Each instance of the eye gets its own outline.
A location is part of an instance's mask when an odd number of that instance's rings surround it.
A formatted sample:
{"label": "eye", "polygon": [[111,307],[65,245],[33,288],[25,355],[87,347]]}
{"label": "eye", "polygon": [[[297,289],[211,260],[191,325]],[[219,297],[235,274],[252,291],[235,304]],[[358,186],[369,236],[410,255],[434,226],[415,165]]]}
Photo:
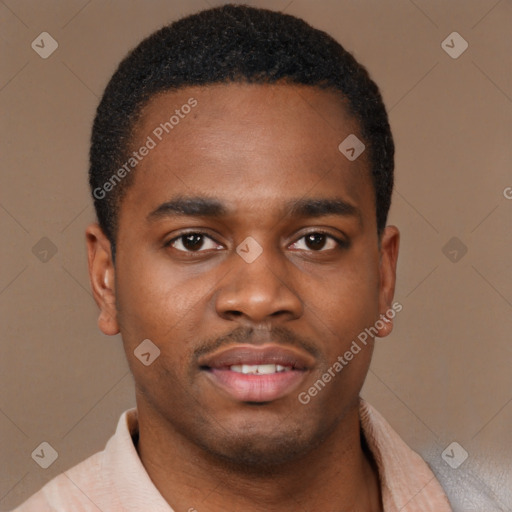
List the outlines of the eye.
{"label": "eye", "polygon": [[302,250],[321,252],[338,248],[344,248],[348,246],[348,243],[333,236],[327,233],[319,231],[311,232],[303,236],[291,245],[292,248]]}
{"label": "eye", "polygon": [[171,247],[182,252],[202,252],[208,250],[217,249],[222,246],[219,244],[209,236],[204,233],[198,232],[188,232],[172,239],[165,244],[165,247]]}

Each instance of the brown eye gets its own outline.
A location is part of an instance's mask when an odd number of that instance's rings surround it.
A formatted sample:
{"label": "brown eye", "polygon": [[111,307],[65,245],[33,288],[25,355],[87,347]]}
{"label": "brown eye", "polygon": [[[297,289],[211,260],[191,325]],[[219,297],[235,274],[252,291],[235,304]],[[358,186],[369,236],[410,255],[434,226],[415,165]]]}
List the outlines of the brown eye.
{"label": "brown eye", "polygon": [[327,238],[325,234],[321,233],[313,233],[305,236],[305,242],[307,247],[312,250],[319,250],[323,248],[326,242]]}
{"label": "brown eye", "polygon": [[319,232],[312,232],[303,236],[291,246],[294,249],[321,252],[321,251],[330,250],[342,247],[346,247],[347,243],[340,240],[327,233]]}
{"label": "brown eye", "polygon": [[202,235],[198,234],[188,234],[181,237],[183,246],[188,250],[194,251],[200,249],[203,244],[204,240]]}
{"label": "brown eye", "polygon": [[180,235],[169,241],[165,246],[170,247],[182,252],[202,252],[206,250],[216,249],[220,247],[213,239],[204,233],[192,232]]}

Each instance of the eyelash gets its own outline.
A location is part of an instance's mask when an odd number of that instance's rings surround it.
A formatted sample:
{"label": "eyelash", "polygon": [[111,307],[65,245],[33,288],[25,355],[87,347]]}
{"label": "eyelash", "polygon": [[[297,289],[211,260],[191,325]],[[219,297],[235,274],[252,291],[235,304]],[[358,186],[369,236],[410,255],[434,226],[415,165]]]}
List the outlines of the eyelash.
{"label": "eyelash", "polygon": [[[328,238],[335,241],[338,246],[337,249],[345,249],[349,247],[349,242],[341,239],[334,236],[330,233],[320,229],[318,229],[304,234],[295,241],[292,245],[296,243],[309,235],[315,234],[319,234],[324,235]],[[199,231],[189,231],[181,234],[166,242],[163,246],[166,248],[170,247],[173,243],[189,235],[199,235],[208,238],[219,245],[220,243],[207,233]],[[179,252],[187,254],[197,254],[205,252],[209,251],[199,250],[195,251],[187,250],[182,250],[178,249]],[[308,252],[316,253],[327,252],[328,250],[321,249],[316,251],[314,250],[309,250]]]}

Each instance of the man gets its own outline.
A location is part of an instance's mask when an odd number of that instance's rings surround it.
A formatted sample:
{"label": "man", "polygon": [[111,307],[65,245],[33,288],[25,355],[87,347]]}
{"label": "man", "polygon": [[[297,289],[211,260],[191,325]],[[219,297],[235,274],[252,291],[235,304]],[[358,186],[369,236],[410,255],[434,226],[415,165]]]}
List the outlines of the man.
{"label": "man", "polygon": [[382,417],[358,396],[369,368],[375,338],[389,335],[399,304],[393,302],[399,233],[395,226],[385,226],[393,187],[394,147],[385,109],[378,89],[362,66],[333,39],[296,18],[267,10],[228,5],[182,19],[148,37],[123,61],[106,88],[94,123],[90,156],[90,183],[99,222],[86,230],[91,286],[100,310],[99,327],[106,335],[121,333],[128,361],[135,380],[137,408],[125,412],[105,449],[52,480],[17,511],[235,511],[451,511],[442,488],[422,459],[405,445]]}

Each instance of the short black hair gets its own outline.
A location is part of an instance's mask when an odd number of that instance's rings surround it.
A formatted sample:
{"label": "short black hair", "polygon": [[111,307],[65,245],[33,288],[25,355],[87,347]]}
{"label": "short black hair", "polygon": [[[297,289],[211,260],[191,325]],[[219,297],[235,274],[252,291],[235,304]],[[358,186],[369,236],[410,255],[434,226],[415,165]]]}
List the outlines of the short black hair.
{"label": "short black hair", "polygon": [[155,94],[190,86],[198,86],[219,83],[239,82],[268,84],[279,82],[315,86],[340,92],[345,100],[348,110],[358,121],[370,164],[376,203],[377,228],[380,235],[385,227],[393,190],[394,145],[387,114],[379,89],[363,66],[330,35],[311,26],[299,18],[271,10],[228,4],[205,10],[178,20],[160,29],[145,39],[123,59],[107,86],[96,112],[91,139],[89,181],[100,226],[115,250],[118,214],[121,200],[131,181],[132,173],[110,187],[107,195],[103,187],[126,161],[135,125],[142,109]]}

